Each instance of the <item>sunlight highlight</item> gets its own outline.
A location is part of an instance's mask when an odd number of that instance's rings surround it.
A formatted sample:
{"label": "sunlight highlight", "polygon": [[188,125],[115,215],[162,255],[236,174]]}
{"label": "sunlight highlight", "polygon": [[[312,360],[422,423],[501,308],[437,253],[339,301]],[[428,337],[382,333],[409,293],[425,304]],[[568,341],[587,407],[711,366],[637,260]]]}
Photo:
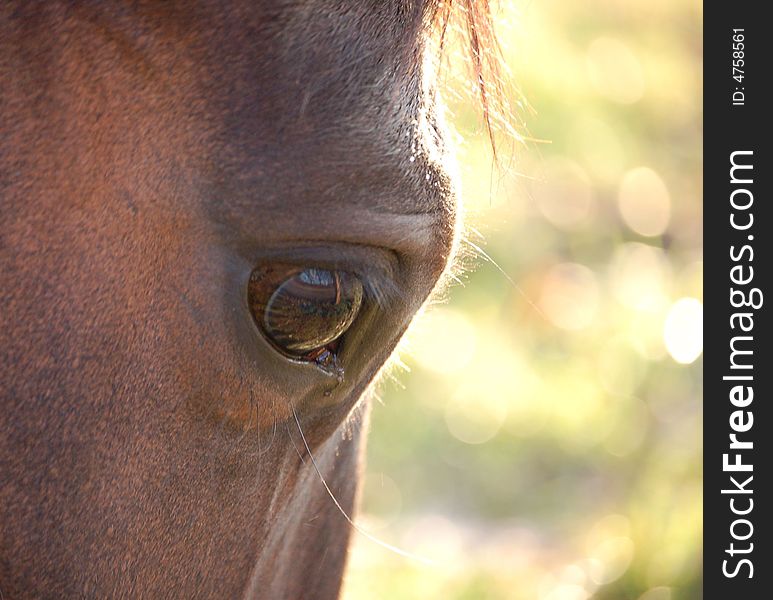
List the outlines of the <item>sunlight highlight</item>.
{"label": "sunlight highlight", "polygon": [[686,297],[678,300],[670,309],[664,325],[663,336],[667,350],[674,360],[683,364],[689,364],[695,361],[702,353],[703,345],[703,306],[697,299]]}

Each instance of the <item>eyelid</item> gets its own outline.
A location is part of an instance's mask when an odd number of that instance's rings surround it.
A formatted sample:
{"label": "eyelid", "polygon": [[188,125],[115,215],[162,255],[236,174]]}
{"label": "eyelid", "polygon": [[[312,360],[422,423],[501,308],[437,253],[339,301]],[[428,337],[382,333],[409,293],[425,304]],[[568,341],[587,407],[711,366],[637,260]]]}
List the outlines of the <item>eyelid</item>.
{"label": "eyelid", "polygon": [[398,280],[399,274],[399,264],[397,256],[393,251],[371,246],[348,244],[314,244],[308,242],[302,245],[260,249],[255,258],[250,261],[254,270],[256,265],[278,263],[296,265],[300,268],[315,268],[346,271],[355,275],[362,281],[366,299],[383,309],[400,296]]}

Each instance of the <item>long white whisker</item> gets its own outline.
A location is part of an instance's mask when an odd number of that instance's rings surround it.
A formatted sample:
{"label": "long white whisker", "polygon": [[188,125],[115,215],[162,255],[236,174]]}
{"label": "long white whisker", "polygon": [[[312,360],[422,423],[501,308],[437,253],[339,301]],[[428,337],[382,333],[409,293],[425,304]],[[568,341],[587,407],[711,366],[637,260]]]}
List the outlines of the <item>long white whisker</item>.
{"label": "long white whisker", "polygon": [[528,304],[541,318],[547,322],[548,320],[546,316],[543,312],[529,297],[525,292],[522,287],[515,282],[506,271],[504,271],[500,265],[479,246],[466,238],[465,243],[472,247],[477,253],[496,268],[518,292]]}
{"label": "long white whisker", "polygon": [[301,427],[301,425],[294,407],[291,407],[294,419],[303,442],[312,464],[325,489],[337,508],[347,521],[357,532],[378,545],[403,557],[414,560],[426,565],[435,565],[434,561],[408,552],[385,542],[377,538],[360,527],[352,520],[340,504],[330,488],[321,472],[311,451]]}
{"label": "long white whisker", "polygon": [[[290,431],[289,425],[286,424],[286,429],[287,433],[292,445],[300,459],[302,464],[306,462],[304,458],[296,445],[294,439],[293,441],[292,435]],[[306,446],[307,452],[308,450],[308,446]],[[308,456],[311,456],[310,451]],[[305,445],[305,438],[304,443]],[[296,420],[297,422],[297,417]]]}

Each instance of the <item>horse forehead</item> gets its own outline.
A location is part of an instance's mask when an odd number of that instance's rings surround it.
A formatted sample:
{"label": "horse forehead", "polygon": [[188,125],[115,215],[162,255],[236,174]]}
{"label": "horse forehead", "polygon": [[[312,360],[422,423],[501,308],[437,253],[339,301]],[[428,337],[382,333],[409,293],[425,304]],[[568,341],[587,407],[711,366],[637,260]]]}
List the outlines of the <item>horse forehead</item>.
{"label": "horse forehead", "polygon": [[[427,7],[421,2],[310,2],[266,8],[259,6],[228,14],[205,33],[206,51],[199,56],[212,77],[207,92],[207,104],[220,124],[210,163],[214,165],[220,187],[217,197],[231,199],[218,204],[222,211],[240,203],[250,210],[257,192],[264,209],[294,211],[293,202],[306,207],[335,204],[358,205],[379,211],[407,213],[447,213],[453,185],[447,173],[448,157],[444,150],[433,93],[425,85],[423,61]],[[261,182],[270,182],[269,189],[261,189]]]}
{"label": "horse forehead", "polygon": [[[207,2],[190,25],[195,32],[191,38],[175,33],[188,48],[198,61],[206,65],[207,74],[221,92],[227,93],[229,104],[223,107],[235,111],[258,104],[265,114],[270,113],[283,125],[288,118],[313,115],[323,111],[329,116],[344,114],[385,95],[397,96],[393,87],[416,74],[426,13],[422,1],[404,4],[402,0],[388,0],[376,2],[314,0],[309,2],[281,3],[262,2],[237,4],[228,12],[219,11]],[[294,111],[288,103],[288,96],[294,96]]]}
{"label": "horse forehead", "polygon": [[[291,201],[309,207],[331,204],[382,204],[401,213],[446,211],[449,185],[431,94],[424,86],[423,59],[426,28],[433,0],[309,0],[300,2],[234,1],[226,4],[201,0],[183,6],[176,3],[111,4],[102,11],[90,12],[73,8],[59,13],[72,55],[70,64],[88,63],[94,67],[72,68],[78,92],[94,97],[72,103],[75,110],[92,110],[95,105],[109,117],[93,123],[90,113],[82,115],[84,129],[97,130],[94,139],[111,141],[112,146],[153,148],[163,160],[146,165],[140,180],[158,179],[158,186],[181,176],[200,188],[212,187],[204,199],[217,197],[216,208],[224,212],[238,204],[249,210],[257,203],[268,210],[292,210]],[[109,106],[100,105],[99,93],[108,97]],[[127,165],[126,173],[141,168],[137,163]],[[90,81],[102,81],[105,89],[99,90]],[[132,114],[131,120],[120,120],[118,114]]]}

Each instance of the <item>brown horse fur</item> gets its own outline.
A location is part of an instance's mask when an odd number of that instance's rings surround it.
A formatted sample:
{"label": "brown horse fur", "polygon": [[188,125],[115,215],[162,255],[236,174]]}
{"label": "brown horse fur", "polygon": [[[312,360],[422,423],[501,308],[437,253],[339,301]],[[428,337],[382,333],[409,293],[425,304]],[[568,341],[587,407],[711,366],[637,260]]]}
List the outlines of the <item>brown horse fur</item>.
{"label": "brown horse fur", "polygon": [[[418,0],[300,0],[296,2],[79,2],[0,2],[0,577],[2,598],[336,598],[352,528],[326,492],[308,452],[346,513],[354,510],[369,386],[445,270],[457,236],[456,201],[449,175],[427,54],[439,21],[458,8],[470,26],[473,65],[483,69],[481,43],[487,35],[486,2],[442,3]],[[346,378],[339,384],[313,365],[288,361],[261,337],[248,311],[245,289],[252,269],[276,262],[350,270],[369,282],[373,299],[348,333],[340,356]]]}

